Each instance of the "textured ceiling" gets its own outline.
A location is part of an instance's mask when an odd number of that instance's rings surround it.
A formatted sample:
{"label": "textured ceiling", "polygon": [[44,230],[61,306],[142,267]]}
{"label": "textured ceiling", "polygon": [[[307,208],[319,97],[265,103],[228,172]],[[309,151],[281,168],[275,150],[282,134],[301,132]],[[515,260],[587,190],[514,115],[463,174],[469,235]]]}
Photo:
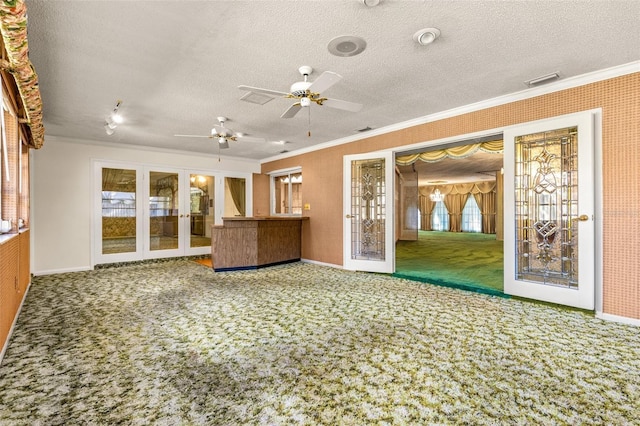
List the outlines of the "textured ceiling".
{"label": "textured ceiling", "polygon": [[[256,159],[270,158],[283,150],[291,151],[355,135],[358,128],[380,128],[490,98],[527,89],[523,81],[556,71],[565,78],[640,60],[640,1],[405,1],[383,0],[373,9],[356,0],[328,1],[75,1],[27,0],[30,57],[38,73],[43,102],[46,135],[100,142],[166,148],[201,153],[218,153],[215,140],[196,138],[177,138],[175,134],[208,135],[218,116],[229,116],[227,127],[267,142],[233,142],[223,155]],[[302,64],[314,67],[311,81],[325,71],[334,71],[344,77],[322,95],[363,104],[362,110],[354,113],[314,105],[288,120],[279,117],[293,101],[279,97],[262,106],[243,101],[239,85],[255,86],[287,92],[291,84],[302,79],[297,70]],[[356,57],[339,57],[328,53],[329,40],[341,35],[356,35],[367,41],[366,50]],[[104,132],[104,120],[120,98],[125,120],[110,137]],[[429,46],[420,46],[412,40],[413,33],[425,27],[438,27],[443,35]],[[288,141],[284,146],[273,141]]]}

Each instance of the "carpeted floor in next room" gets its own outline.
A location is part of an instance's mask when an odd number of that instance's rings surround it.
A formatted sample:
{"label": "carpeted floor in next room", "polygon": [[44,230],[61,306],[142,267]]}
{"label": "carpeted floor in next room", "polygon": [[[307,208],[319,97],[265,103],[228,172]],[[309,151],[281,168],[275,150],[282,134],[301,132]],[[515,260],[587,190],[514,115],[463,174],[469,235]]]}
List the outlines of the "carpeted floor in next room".
{"label": "carpeted floor in next room", "polygon": [[460,288],[470,289],[491,294],[503,294],[503,242],[496,240],[495,234],[440,232],[434,231],[419,231],[418,241],[399,241],[396,245],[396,271],[395,276],[436,284]]}
{"label": "carpeted floor in next room", "polygon": [[384,425],[461,424],[480,425],[539,424],[637,425],[640,408],[640,334],[637,327],[602,321],[585,312],[430,285],[384,275],[345,271],[301,262],[259,270],[218,273],[192,260],[169,260],[88,271],[35,277],[0,369],[0,425]]}

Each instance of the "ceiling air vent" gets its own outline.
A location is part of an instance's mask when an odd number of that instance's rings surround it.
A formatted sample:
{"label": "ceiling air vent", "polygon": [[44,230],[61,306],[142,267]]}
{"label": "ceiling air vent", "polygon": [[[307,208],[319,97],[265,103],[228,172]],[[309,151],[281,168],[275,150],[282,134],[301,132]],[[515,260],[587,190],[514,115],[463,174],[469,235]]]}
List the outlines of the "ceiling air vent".
{"label": "ceiling air vent", "polygon": [[551,82],[560,78],[559,72],[556,72],[545,75],[526,81],[524,82],[527,86],[531,87]]}
{"label": "ceiling air vent", "polygon": [[248,92],[239,99],[241,100],[256,104],[263,105],[270,101],[274,99],[273,97],[253,92]]}

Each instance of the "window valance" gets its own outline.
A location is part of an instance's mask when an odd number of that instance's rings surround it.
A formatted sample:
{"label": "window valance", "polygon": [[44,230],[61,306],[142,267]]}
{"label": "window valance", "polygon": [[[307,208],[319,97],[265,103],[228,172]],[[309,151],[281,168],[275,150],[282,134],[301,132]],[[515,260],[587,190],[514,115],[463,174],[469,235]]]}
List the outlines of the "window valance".
{"label": "window valance", "polygon": [[44,127],[42,123],[42,102],[38,82],[38,78],[28,56],[27,27],[27,12],[24,0],[1,0],[0,5],[0,30],[7,55],[7,60],[0,60],[0,67],[13,75],[26,115],[25,119],[31,133],[31,139],[28,144],[35,148],[40,148],[44,141]]}
{"label": "window valance", "polygon": [[425,162],[436,162],[446,158],[463,158],[474,154],[479,150],[484,152],[495,153],[501,153],[503,150],[503,140],[494,140],[485,142],[449,148],[396,157],[396,165],[409,165],[419,160]]}
{"label": "window valance", "polygon": [[454,184],[436,185],[419,186],[419,194],[423,196],[428,197],[435,189],[439,189],[440,193],[444,195],[453,194],[476,194],[480,193],[487,194],[485,193],[495,192],[496,188],[496,181],[483,181],[479,182]]}

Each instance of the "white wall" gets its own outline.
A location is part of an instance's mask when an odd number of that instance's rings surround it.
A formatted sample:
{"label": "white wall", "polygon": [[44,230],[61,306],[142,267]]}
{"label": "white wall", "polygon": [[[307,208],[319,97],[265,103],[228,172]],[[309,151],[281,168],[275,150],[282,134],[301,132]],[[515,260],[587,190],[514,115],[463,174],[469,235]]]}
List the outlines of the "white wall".
{"label": "white wall", "polygon": [[94,187],[92,161],[117,161],[214,172],[260,173],[260,163],[256,160],[247,160],[221,157],[219,162],[217,155],[183,153],[178,151],[165,151],[134,148],[116,144],[108,145],[87,141],[71,141],[54,137],[45,137],[43,148],[34,151],[31,166],[31,181],[32,185],[30,226],[32,239],[32,274],[43,274],[91,269],[91,247],[93,192]]}

